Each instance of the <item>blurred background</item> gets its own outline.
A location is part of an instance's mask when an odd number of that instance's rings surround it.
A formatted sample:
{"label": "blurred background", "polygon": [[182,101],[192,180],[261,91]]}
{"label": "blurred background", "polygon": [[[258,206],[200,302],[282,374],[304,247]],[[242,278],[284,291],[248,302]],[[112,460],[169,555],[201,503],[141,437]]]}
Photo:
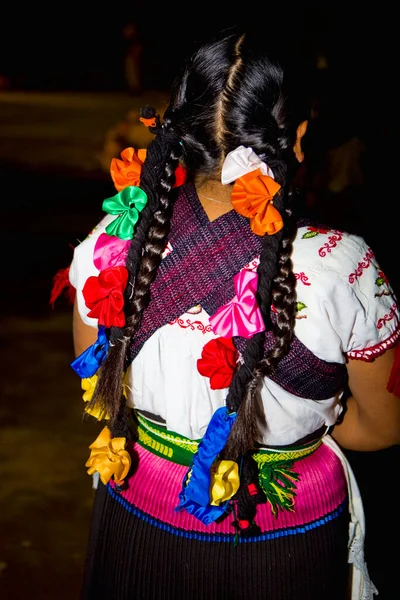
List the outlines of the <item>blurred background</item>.
{"label": "blurred background", "polygon": [[[101,218],[101,202],[115,193],[109,173],[110,160],[127,146],[145,147],[149,140],[147,131],[139,121],[139,109],[148,103],[162,112],[173,77],[192,43],[216,29],[238,19],[256,25],[261,36],[277,31],[296,52],[303,52],[315,69],[313,141],[302,183],[307,188],[305,211],[366,237],[398,296],[400,292],[399,271],[394,243],[399,228],[395,209],[394,116],[395,83],[393,5],[381,3],[369,11],[366,4],[306,3],[300,7],[281,2],[278,8],[262,1],[245,5],[217,2],[159,4],[134,1],[117,6],[90,2],[2,6],[0,16],[0,167],[2,276],[0,346],[1,397],[0,408],[0,466],[3,478],[0,490],[0,587],[4,599],[78,600],[93,494],[85,467],[90,445],[99,432],[97,423],[83,419],[80,381],[69,365],[72,360],[71,307],[65,294],[50,304],[54,273],[70,264],[74,247]],[[399,448],[375,453],[347,453],[363,492],[367,523],[367,560],[381,600],[395,600],[395,558],[389,547],[400,532],[393,473],[398,471]]]}

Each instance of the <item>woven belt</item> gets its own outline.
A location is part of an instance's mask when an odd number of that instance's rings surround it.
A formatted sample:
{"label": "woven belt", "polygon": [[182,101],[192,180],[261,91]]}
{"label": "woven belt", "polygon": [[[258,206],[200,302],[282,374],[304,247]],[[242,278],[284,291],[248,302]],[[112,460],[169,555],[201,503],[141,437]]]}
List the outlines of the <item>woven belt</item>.
{"label": "woven belt", "polygon": [[[175,463],[187,466],[191,465],[194,455],[197,451],[201,439],[197,440],[192,440],[169,430],[146,419],[138,413],[134,413],[138,423],[138,443],[151,452]],[[260,469],[264,465],[270,463],[292,462],[305,457],[313,453],[321,444],[323,440],[319,439],[310,443],[299,446],[283,447],[278,449],[260,448],[253,455],[254,460],[256,461]]]}
{"label": "woven belt", "polygon": [[[270,503],[272,512],[277,516],[279,509],[291,511],[294,509],[294,501],[296,493],[296,485],[300,476],[293,468],[295,462],[310,455],[322,445],[322,438],[307,444],[282,448],[259,448],[252,456],[258,467],[258,482],[265,495],[266,499]],[[175,463],[190,467],[201,440],[191,440],[145,419],[142,415],[135,413],[138,425],[138,444],[155,454]]]}

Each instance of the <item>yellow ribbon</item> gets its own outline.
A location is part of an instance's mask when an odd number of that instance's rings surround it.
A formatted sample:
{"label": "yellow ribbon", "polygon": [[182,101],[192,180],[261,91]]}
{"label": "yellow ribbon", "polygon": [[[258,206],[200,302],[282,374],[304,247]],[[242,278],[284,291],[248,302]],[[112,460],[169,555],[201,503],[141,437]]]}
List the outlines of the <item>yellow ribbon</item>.
{"label": "yellow ribbon", "polygon": [[106,426],[102,431],[94,442],[89,446],[91,453],[89,458],[85,465],[88,469],[88,474],[91,475],[96,471],[100,474],[100,478],[105,486],[113,476],[116,484],[122,484],[124,479],[128,473],[131,465],[131,459],[130,455],[125,449],[126,439],[122,437],[118,438],[112,438],[110,429]]}
{"label": "yellow ribbon", "polygon": [[239,488],[240,482],[238,469],[238,465],[236,462],[228,460],[223,460],[219,461],[216,461],[212,468],[211,475],[211,487],[210,491],[211,501],[210,505],[218,506],[222,503],[228,500],[236,493]]}
{"label": "yellow ribbon", "polygon": [[[87,378],[83,378],[81,381],[81,387],[85,392],[82,397],[85,402],[90,402],[97,384],[98,377],[96,374],[91,377]],[[87,407],[86,406],[85,411],[86,412],[95,418],[100,421],[104,419],[109,419],[108,413],[102,408],[96,405],[93,408]]]}

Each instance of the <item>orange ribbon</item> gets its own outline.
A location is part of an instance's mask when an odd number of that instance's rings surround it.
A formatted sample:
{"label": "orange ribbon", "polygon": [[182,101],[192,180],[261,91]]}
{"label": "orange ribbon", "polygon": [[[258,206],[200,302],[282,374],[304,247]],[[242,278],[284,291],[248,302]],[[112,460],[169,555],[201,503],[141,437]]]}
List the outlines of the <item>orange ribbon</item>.
{"label": "orange ribbon", "polygon": [[92,476],[95,471],[99,472],[102,483],[106,485],[112,476],[117,485],[121,485],[124,479],[128,473],[131,465],[131,458],[129,453],[125,450],[126,438],[122,437],[116,438],[112,438],[110,428],[104,427],[102,431],[94,442],[89,446],[91,453],[89,458],[85,465],[88,469],[88,474]]}
{"label": "orange ribbon", "polygon": [[283,226],[283,221],[280,213],[273,205],[272,200],[281,187],[274,179],[261,173],[260,168],[244,175],[235,181],[231,197],[233,208],[240,214],[250,219],[250,227],[254,234],[262,236],[266,233],[272,235],[278,232]]}
{"label": "orange ribbon", "polygon": [[146,149],[140,149],[136,151],[133,147],[128,147],[121,152],[120,155],[122,160],[115,158],[112,159],[110,167],[110,172],[116,189],[119,191],[129,186],[140,186],[140,179],[143,163],[146,157]]}
{"label": "orange ribbon", "polygon": [[141,117],[140,116],[140,121],[147,127],[155,127],[156,125],[156,117],[151,117],[153,118],[148,119]]}

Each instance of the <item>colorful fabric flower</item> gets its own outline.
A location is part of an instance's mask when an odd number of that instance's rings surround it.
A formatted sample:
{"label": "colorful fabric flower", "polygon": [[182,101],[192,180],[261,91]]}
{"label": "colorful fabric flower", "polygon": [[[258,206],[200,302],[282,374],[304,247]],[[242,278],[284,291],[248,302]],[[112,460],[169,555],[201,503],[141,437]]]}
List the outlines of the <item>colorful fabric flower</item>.
{"label": "colorful fabric flower", "polygon": [[128,473],[131,465],[131,459],[130,455],[125,449],[126,443],[126,439],[122,437],[118,438],[112,438],[111,433],[108,427],[105,427],[95,441],[89,447],[91,450],[91,454],[85,465],[88,469],[88,474],[91,475],[97,471],[100,475],[100,479],[105,486],[112,476],[116,484],[121,485]]}
{"label": "colorful fabric flower", "polygon": [[140,179],[143,163],[146,157],[146,149],[139,149],[137,152],[133,147],[128,147],[121,152],[120,155],[122,160],[115,158],[112,159],[110,167],[110,172],[116,189],[119,191],[129,186],[140,186]]}
{"label": "colorful fabric flower", "polygon": [[[81,382],[81,387],[85,392],[82,397],[85,402],[90,402],[93,396],[97,384],[98,378],[97,374],[91,377],[82,379]],[[100,421],[105,419],[109,419],[109,414],[104,409],[99,406],[94,406],[93,408],[87,407],[86,406],[85,410],[88,414]]]}
{"label": "colorful fabric flower", "polygon": [[95,245],[93,256],[93,260],[94,264],[99,271],[101,271],[114,266],[125,266],[126,260],[130,245],[130,240],[123,240],[118,237],[109,235],[103,232],[98,238]]}
{"label": "colorful fabric flower", "polygon": [[[221,517],[228,507],[228,500],[223,500],[224,494],[218,493],[219,504],[212,503],[210,497],[211,473],[213,464],[224,447],[236,418],[236,413],[229,413],[225,406],[215,411],[210,421],[205,434],[198,446],[198,450],[194,456],[192,463],[184,479],[181,491],[179,495],[179,504],[176,510],[180,511],[185,510],[207,525]],[[231,481],[231,492],[236,485]],[[222,469],[220,473],[221,481],[223,477]]]}
{"label": "colorful fabric flower", "polygon": [[220,307],[209,319],[213,332],[225,338],[239,336],[248,339],[257,333],[265,330],[265,326],[259,306],[256,299],[258,276],[256,272],[245,269],[242,269],[234,278],[234,283],[236,294],[234,298],[228,303]]}
{"label": "colorful fabric flower", "polygon": [[219,460],[214,463],[211,469],[211,484],[210,488],[211,504],[217,506],[227,501],[233,497],[239,489],[240,483],[238,465],[236,462],[229,460]]}
{"label": "colorful fabric flower", "polygon": [[73,369],[82,379],[89,378],[95,374],[104,360],[107,354],[109,345],[104,326],[100,326],[98,329],[98,336],[96,342],[90,346],[70,364]]}
{"label": "colorful fabric flower", "polygon": [[106,212],[113,215],[119,216],[106,227],[106,232],[111,236],[116,236],[124,240],[130,240],[133,236],[135,226],[139,218],[139,214],[143,209],[147,203],[147,194],[140,188],[136,186],[130,186],[123,189],[116,195],[103,201],[102,209]]}
{"label": "colorful fabric flower", "polygon": [[120,266],[106,269],[97,276],[92,276],[87,279],[83,287],[82,292],[86,306],[91,310],[88,314],[89,317],[98,319],[98,324],[107,327],[123,327],[126,321],[124,311],[124,293],[128,280],[128,272],[126,267]]}
{"label": "colorful fabric flower", "polygon": [[200,374],[210,378],[210,385],[211,389],[223,389],[229,387],[235,370],[236,370],[239,354],[235,347],[231,338],[219,337],[208,342],[203,348],[201,358],[197,360],[197,368]]}
{"label": "colorful fabric flower", "polygon": [[175,181],[174,188],[179,187],[185,183],[186,179],[186,170],[182,165],[178,165],[178,166],[175,171]]}
{"label": "colorful fabric flower", "polygon": [[263,236],[265,234],[272,235],[278,232],[283,226],[283,221],[279,212],[273,205],[271,201],[279,190],[281,186],[268,176],[262,175],[260,168],[246,174],[236,180],[233,188],[231,197],[233,208],[240,214],[250,219],[250,226],[252,231],[257,235]]}

